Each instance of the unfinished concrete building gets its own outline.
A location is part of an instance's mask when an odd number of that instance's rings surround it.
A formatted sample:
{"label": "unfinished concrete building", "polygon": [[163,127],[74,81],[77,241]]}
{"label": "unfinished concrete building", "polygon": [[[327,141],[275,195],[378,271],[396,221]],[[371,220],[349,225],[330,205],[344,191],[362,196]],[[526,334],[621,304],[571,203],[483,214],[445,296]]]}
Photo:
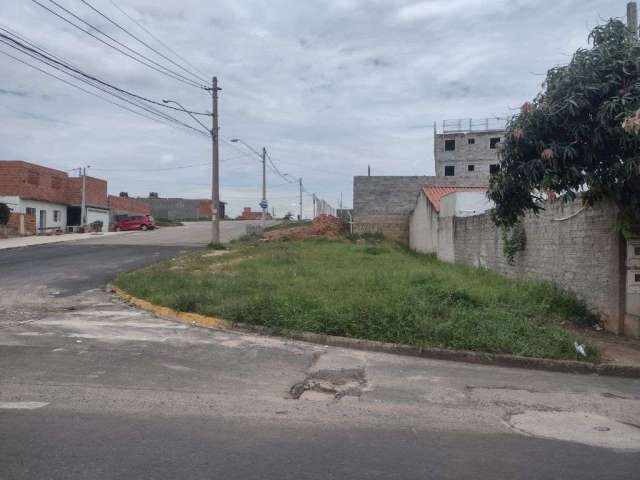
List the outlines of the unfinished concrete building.
{"label": "unfinished concrete building", "polygon": [[447,120],[434,124],[434,153],[436,176],[441,177],[469,179],[477,179],[488,182],[490,174],[497,172],[499,167],[497,154],[500,143],[504,137],[507,118],[486,118],[484,119],[465,119]]}

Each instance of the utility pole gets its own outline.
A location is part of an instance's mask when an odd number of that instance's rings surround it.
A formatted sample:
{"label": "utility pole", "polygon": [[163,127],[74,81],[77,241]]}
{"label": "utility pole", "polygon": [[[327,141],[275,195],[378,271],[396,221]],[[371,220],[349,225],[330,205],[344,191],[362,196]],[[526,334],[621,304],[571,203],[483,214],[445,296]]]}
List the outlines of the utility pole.
{"label": "utility pole", "polygon": [[317,215],[316,206],[316,195],[314,194],[312,195],[313,203],[313,217],[314,219]]}
{"label": "utility pole", "polygon": [[80,223],[80,227],[83,228],[86,226],[86,169],[91,167],[89,165],[84,167],[80,167],[72,170],[78,170],[78,176],[82,177],[81,190],[81,202]]}
{"label": "utility pole", "polygon": [[213,245],[220,243],[219,212],[220,193],[219,190],[219,134],[218,108],[218,81],[215,75],[212,79],[212,128],[211,132],[212,140],[212,201],[211,209],[212,213],[212,233],[211,242]]}
{"label": "utility pole", "polygon": [[627,4],[627,27],[629,31],[629,34],[633,42],[638,42],[638,17],[637,6],[636,2],[632,1]]}
{"label": "utility pole", "polygon": [[303,203],[302,199],[303,189],[302,178],[299,178],[299,207],[300,211],[299,216],[299,220],[303,220]]}
{"label": "utility pole", "polygon": [[86,169],[84,166],[82,169],[82,184],[81,207],[81,225],[84,230],[86,223]]}
{"label": "utility pole", "polygon": [[268,206],[266,194],[266,157],[267,153],[265,147],[263,147],[262,152],[262,200],[260,204],[262,208],[262,229],[264,230],[266,227],[266,222],[267,210]]}

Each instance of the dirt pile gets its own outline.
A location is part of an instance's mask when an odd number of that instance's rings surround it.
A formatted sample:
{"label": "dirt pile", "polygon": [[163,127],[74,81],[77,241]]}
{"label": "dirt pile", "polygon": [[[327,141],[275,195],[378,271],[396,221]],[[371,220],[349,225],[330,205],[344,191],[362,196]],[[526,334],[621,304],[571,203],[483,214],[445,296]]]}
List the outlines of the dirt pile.
{"label": "dirt pile", "polygon": [[320,215],[309,225],[280,229],[267,232],[263,235],[266,240],[278,240],[284,238],[293,238],[300,239],[324,237],[334,239],[340,238],[344,232],[344,225],[338,218],[328,215]]}

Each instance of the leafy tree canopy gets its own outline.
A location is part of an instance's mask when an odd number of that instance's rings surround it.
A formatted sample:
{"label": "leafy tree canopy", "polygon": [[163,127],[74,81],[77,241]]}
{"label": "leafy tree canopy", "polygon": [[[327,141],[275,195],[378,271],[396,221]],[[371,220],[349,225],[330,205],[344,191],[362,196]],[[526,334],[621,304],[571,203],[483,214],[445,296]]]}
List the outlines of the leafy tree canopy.
{"label": "leafy tree canopy", "polygon": [[523,105],[520,114],[510,120],[500,154],[500,172],[491,177],[489,196],[495,203],[494,220],[498,225],[513,226],[528,211],[539,212],[542,208],[543,192],[554,192],[571,201],[582,190],[584,204],[591,205],[605,199],[613,200],[621,209],[621,225],[627,227],[640,224],[640,50],[621,21],[611,20],[604,25],[597,27],[588,35],[592,48],[577,50],[569,64],[549,70],[542,91],[534,100]]}

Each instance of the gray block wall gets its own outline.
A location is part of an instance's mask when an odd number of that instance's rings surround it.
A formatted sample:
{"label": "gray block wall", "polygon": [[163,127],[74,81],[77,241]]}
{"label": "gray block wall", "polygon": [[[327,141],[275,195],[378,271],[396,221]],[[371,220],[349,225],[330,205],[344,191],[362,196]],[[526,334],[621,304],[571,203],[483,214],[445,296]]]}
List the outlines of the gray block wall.
{"label": "gray block wall", "polygon": [[415,206],[421,188],[426,185],[483,186],[487,183],[477,179],[468,179],[444,178],[429,176],[354,176],[353,218],[355,223],[353,227],[355,233],[365,233],[378,232],[408,245],[409,241],[409,217]]}
{"label": "gray block wall", "polygon": [[607,330],[617,333],[623,333],[625,284],[623,279],[625,247],[620,236],[615,229],[617,211],[614,205],[605,203],[592,208],[582,209],[581,200],[566,204],[559,201],[547,204],[544,212],[538,216],[528,215],[524,221],[527,240],[525,250],[517,254],[514,265],[509,265],[503,253],[503,244],[501,232],[494,224],[488,214],[469,217],[455,217],[450,237],[453,252],[445,252],[456,262],[478,267],[486,267],[515,279],[549,281],[562,288],[573,292],[604,319]]}
{"label": "gray block wall", "polygon": [[176,198],[160,198],[148,197],[139,199],[149,204],[152,216],[157,219],[168,219],[173,221],[186,220],[191,220],[200,218],[199,211],[200,200]]}

